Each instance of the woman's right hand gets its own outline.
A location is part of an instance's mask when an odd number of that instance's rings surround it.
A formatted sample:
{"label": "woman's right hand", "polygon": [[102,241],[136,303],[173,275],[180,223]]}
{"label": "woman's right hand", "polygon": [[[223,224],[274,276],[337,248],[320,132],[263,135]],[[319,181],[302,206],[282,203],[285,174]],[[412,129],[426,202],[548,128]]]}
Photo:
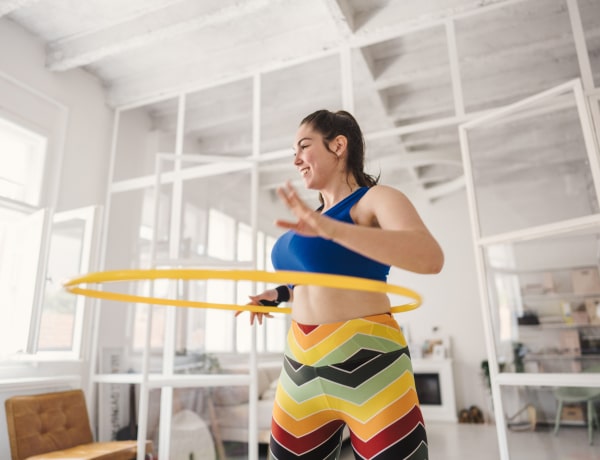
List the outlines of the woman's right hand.
{"label": "woman's right hand", "polygon": [[[246,305],[251,305],[262,306],[261,301],[265,300],[270,301],[277,301],[278,292],[274,289],[269,289],[259,294],[251,296],[249,296],[250,302]],[[250,312],[250,324],[253,325],[256,319],[261,326],[264,318],[271,318],[274,316],[269,313]],[[237,311],[235,314],[236,317],[243,313],[243,311]]]}

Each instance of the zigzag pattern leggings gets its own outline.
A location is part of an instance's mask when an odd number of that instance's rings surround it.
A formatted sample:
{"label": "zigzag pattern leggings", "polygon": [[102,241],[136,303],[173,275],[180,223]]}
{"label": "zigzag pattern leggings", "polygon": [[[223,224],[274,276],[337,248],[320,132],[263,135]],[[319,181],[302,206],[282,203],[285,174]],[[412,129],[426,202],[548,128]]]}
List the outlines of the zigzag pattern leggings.
{"label": "zigzag pattern leggings", "polygon": [[276,394],[273,414],[270,453],[273,460],[332,460],[338,457],[344,426],[349,427],[355,459],[390,460],[428,460],[428,450],[426,433],[416,391],[410,358],[405,339],[397,323],[390,314],[382,314],[342,322],[308,326],[293,322],[288,335],[283,368]]}

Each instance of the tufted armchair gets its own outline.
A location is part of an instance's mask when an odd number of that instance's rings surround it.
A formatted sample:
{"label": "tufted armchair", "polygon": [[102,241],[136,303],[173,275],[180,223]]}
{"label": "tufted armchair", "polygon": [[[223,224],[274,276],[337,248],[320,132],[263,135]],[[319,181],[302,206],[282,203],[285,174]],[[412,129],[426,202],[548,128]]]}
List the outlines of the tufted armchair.
{"label": "tufted armchair", "polygon": [[[6,400],[5,405],[12,460],[26,460],[72,459],[87,460],[126,460],[135,459],[137,454],[137,442],[131,441],[94,442],[90,426],[83,390],[70,390],[66,391],[26,396],[16,396]],[[146,441],[146,454],[152,454],[152,441]]]}

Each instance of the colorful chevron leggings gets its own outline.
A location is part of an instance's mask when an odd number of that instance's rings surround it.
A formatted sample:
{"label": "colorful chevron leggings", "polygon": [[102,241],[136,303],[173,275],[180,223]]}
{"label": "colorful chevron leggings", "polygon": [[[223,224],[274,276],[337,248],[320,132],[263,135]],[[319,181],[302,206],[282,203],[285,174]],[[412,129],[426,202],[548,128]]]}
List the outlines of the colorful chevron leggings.
{"label": "colorful chevron leggings", "polygon": [[273,414],[270,453],[272,459],[334,460],[339,454],[344,426],[348,426],[356,459],[398,460],[426,460],[428,456],[426,433],[416,391],[410,358],[405,339],[397,323],[390,314],[382,314],[342,322],[308,326],[293,322],[288,335],[283,368],[276,394]]}

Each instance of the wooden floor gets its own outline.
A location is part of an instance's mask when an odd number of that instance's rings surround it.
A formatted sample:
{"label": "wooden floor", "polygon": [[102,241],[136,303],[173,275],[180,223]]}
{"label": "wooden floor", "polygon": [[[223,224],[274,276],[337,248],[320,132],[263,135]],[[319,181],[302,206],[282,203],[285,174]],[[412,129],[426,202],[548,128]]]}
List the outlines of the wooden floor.
{"label": "wooden floor", "polygon": [[[600,432],[597,428],[594,434],[594,444],[590,446],[588,440],[587,428],[583,427],[562,427],[555,437],[551,427],[538,427],[535,432],[509,432],[509,448],[510,460],[600,460]],[[430,458],[432,460],[463,460],[467,459],[500,460],[496,431],[495,425],[456,424],[452,423],[429,423],[427,427]],[[236,445],[227,445],[227,460],[247,460],[248,456],[246,444]],[[350,444],[344,444],[340,460],[355,460]],[[263,460],[267,458],[266,446],[261,446],[259,458]]]}
{"label": "wooden floor", "polygon": [[[509,432],[509,448],[510,460],[600,460],[600,431],[596,430],[594,434],[594,445],[590,446],[588,442],[588,436],[586,427],[562,427],[556,437],[550,427],[538,427],[535,432]],[[467,459],[500,460],[496,431],[495,425],[482,425],[443,423],[431,423],[427,426],[430,460],[463,460]],[[345,446],[340,460],[355,460],[350,446]]]}

